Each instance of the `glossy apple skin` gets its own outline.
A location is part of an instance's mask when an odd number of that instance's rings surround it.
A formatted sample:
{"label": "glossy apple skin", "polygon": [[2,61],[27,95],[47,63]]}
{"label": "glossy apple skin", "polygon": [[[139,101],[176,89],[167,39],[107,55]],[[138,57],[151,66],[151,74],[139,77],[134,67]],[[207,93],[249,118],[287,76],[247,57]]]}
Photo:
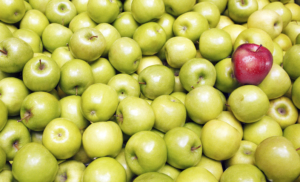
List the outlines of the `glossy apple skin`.
{"label": "glossy apple skin", "polygon": [[272,53],[266,48],[262,46],[255,44],[250,43],[247,43],[240,45],[235,51],[232,56],[232,60],[234,69],[234,74],[237,80],[240,84],[247,84],[256,85],[260,84],[267,75],[272,67],[273,61]]}

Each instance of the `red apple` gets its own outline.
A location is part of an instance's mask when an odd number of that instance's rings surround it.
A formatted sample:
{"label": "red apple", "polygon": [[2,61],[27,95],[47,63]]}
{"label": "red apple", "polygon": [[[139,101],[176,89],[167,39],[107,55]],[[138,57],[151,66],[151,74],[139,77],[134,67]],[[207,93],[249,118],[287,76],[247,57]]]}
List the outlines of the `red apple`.
{"label": "red apple", "polygon": [[234,75],[239,83],[245,85],[243,84],[257,85],[261,83],[267,75],[272,67],[273,61],[272,53],[266,48],[261,45],[254,44],[250,43],[246,43],[239,46],[232,55],[232,59],[234,71]]}

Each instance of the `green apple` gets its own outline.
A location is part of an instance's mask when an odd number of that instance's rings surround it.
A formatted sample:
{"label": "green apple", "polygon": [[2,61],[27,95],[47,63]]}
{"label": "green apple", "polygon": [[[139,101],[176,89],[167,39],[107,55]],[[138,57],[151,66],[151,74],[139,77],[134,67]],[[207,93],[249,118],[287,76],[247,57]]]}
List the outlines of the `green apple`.
{"label": "green apple", "polygon": [[89,17],[87,12],[82,12],[84,13],[81,13],[75,16],[71,21],[69,25],[69,28],[72,32],[76,33],[74,32],[82,28],[92,28],[96,27],[97,24]]}
{"label": "green apple", "polygon": [[132,38],[135,31],[139,26],[139,25],[133,17],[131,12],[122,12],[124,13],[120,13],[119,15],[113,23],[112,25],[117,29],[121,36],[122,37],[127,37]]}
{"label": "green apple", "polygon": [[98,25],[94,28],[100,31],[104,37],[106,42],[106,47],[102,55],[102,57],[108,57],[108,53],[112,45],[117,39],[121,38],[121,35],[115,27],[110,24],[106,23],[102,23]]}
{"label": "green apple", "polygon": [[300,31],[300,25],[296,22],[298,21],[292,21],[283,29],[282,33],[286,34],[290,39],[291,40],[293,45],[296,43],[296,37],[299,35]]}
{"label": "green apple", "polygon": [[44,129],[48,123],[54,119],[59,117],[61,113],[61,106],[59,102],[54,96],[49,93],[45,92],[34,92],[30,94],[24,99],[24,100],[21,107],[20,114],[21,119],[24,125],[30,129],[36,131],[40,131],[44,130]]}
{"label": "green apple", "polygon": [[8,111],[6,106],[2,100],[0,100],[0,116],[1,114],[0,123],[0,131],[3,129],[7,122],[8,118]]}
{"label": "green apple", "polygon": [[285,70],[280,66],[276,64],[273,64],[271,69],[268,74],[264,79],[258,86],[258,87],[262,89],[268,97],[269,99],[273,99],[278,98],[282,96],[287,92],[291,85],[291,80],[289,76]]}
{"label": "green apple", "polygon": [[141,93],[146,97],[150,99],[154,99],[159,96],[162,95],[169,95],[173,90],[175,82],[175,78],[173,72],[167,67],[163,65],[153,65],[146,68],[139,74],[139,78],[138,79],[141,89]]}
{"label": "green apple", "polygon": [[87,154],[90,158],[107,156],[116,157],[121,150],[122,148],[123,139],[122,132],[119,126],[115,122],[111,121],[106,121],[108,122],[101,122],[93,123],[87,127],[83,134],[82,138],[83,146]]}
{"label": "green apple", "polygon": [[203,126],[201,135],[201,139],[203,147],[203,151],[204,155],[210,158],[218,161],[225,160],[226,160],[234,156],[234,154],[238,151],[241,141],[241,139],[240,134],[238,130],[227,123],[218,119],[214,119],[209,121]]}
{"label": "green apple", "polygon": [[162,61],[156,56],[144,56],[140,61],[139,65],[136,71],[137,74],[140,74],[142,70],[146,68],[147,67],[154,65],[163,65]]}
{"label": "green apple", "polygon": [[293,84],[292,89],[292,100],[295,106],[299,109],[300,109],[300,93],[299,95],[300,91],[299,93],[300,89],[300,78],[299,76]]}
{"label": "green apple", "polygon": [[138,176],[138,177],[133,180],[133,182],[155,182],[159,181],[168,182],[173,182],[174,180],[172,178],[165,174],[158,172],[149,172],[142,174]]}
{"label": "green apple", "polygon": [[299,15],[300,15],[300,11],[299,0],[297,5],[297,1],[296,3],[291,3],[293,2],[285,4],[284,4],[286,8],[288,8],[292,14],[292,19],[290,20],[298,21],[300,20]]}
{"label": "green apple", "polygon": [[227,26],[229,25],[233,25],[234,23],[228,16],[222,15],[221,14],[220,19],[216,27],[214,28],[222,29]]}
{"label": "green apple", "polygon": [[13,24],[18,22],[22,19],[25,14],[25,4],[23,0],[15,0],[13,1],[1,1],[0,4],[0,10],[1,14],[0,15],[0,19],[1,21],[6,23]]}
{"label": "green apple", "polygon": [[142,24],[147,22],[159,19],[165,12],[165,7],[164,0],[141,0],[133,0],[131,4],[131,9],[132,15],[136,21]]}
{"label": "green apple", "polygon": [[37,143],[28,143],[18,152],[14,159],[12,167],[12,171],[14,178],[19,181],[39,181],[50,182],[54,180],[57,172],[58,170],[58,165],[57,161],[53,155],[42,145]]}
{"label": "green apple", "polygon": [[182,171],[178,176],[176,180],[176,182],[187,182],[187,181],[191,182],[195,182],[199,181],[204,182],[216,182],[218,181],[213,174],[206,169],[202,167],[191,167]]}
{"label": "green apple", "polygon": [[27,12],[27,11],[32,9],[31,5],[26,1],[24,1],[25,7],[25,12]]}
{"label": "green apple", "polygon": [[34,53],[41,53],[43,50],[43,45],[41,39],[37,33],[29,29],[19,29],[13,32],[13,34],[14,37],[21,39],[30,45]]}
{"label": "green apple", "polygon": [[79,129],[76,124],[71,121],[67,119],[61,118],[57,118],[48,123],[44,130],[43,135],[43,139],[42,137],[43,144],[56,158],[57,159],[67,159],[71,157],[76,154],[79,149],[81,145],[81,134]]}
{"label": "green apple", "polygon": [[137,42],[141,49],[142,53],[142,55],[153,55],[155,54],[162,48],[166,41],[166,34],[162,27],[157,23],[155,22],[149,22],[141,25],[137,28],[133,35],[133,39]]}
{"label": "green apple", "polygon": [[188,38],[189,39],[193,42],[194,42],[198,41],[203,32],[209,29],[209,25],[207,20],[204,16],[197,12],[189,12],[185,13],[176,18],[173,24],[173,31],[175,36],[179,36]]}
{"label": "green apple", "polygon": [[45,14],[45,12],[48,2],[52,1],[50,0],[27,0],[32,7],[32,8],[37,10],[44,14]]}
{"label": "green apple", "polygon": [[30,131],[31,138],[31,142],[34,142],[42,144],[43,131]]}
{"label": "green apple", "polygon": [[23,18],[22,19],[20,23],[20,29],[29,29],[35,32],[41,37],[44,30],[49,24],[49,20],[47,18],[43,13],[36,9],[32,9],[32,10],[27,11]]}
{"label": "green apple", "polygon": [[[276,38],[282,31],[283,27],[283,23],[282,19],[279,14],[272,10],[264,8],[264,9],[256,11],[249,16],[247,23],[248,28],[256,28],[264,30],[265,32],[269,34],[272,39]],[[261,25],[262,25],[263,22],[263,26],[258,26]]]}
{"label": "green apple", "polygon": [[131,182],[134,175],[133,172],[132,172],[127,164],[125,157],[125,150],[123,147],[122,149],[116,157],[115,159],[124,167],[126,174],[126,182]]}
{"label": "green apple", "polygon": [[157,172],[165,174],[170,177],[174,180],[176,181],[177,178],[180,173],[180,170],[173,167],[167,164],[166,164],[161,168],[157,171]]}
{"label": "green apple", "polygon": [[219,161],[214,160],[204,156],[203,154],[202,156],[199,163],[194,167],[199,167],[204,168],[213,174],[218,181],[220,180],[221,176],[223,173],[222,163]]}
{"label": "green apple", "polygon": [[123,4],[124,8],[124,12],[131,12],[131,6],[132,0],[125,0]]}
{"label": "green apple", "polygon": [[46,56],[39,56],[31,59],[26,63],[23,69],[22,75],[24,84],[26,85],[26,87],[32,91],[42,91],[49,92],[54,89],[57,85],[60,79],[60,69],[56,62],[53,59]]}
{"label": "green apple", "polygon": [[28,44],[24,41],[21,39],[13,37],[10,37],[0,42],[0,70],[8,73],[12,73],[21,72],[24,66],[33,56],[33,51],[29,44]]}
{"label": "green apple", "polygon": [[230,95],[228,99],[228,104],[235,117],[240,121],[244,123],[252,123],[257,121],[261,119],[267,112],[270,104],[267,96],[259,87],[252,85],[246,85],[238,88],[233,91]]}
{"label": "green apple", "polygon": [[186,93],[182,92],[174,92],[170,94],[172,96],[178,99],[185,105],[185,101]]}
{"label": "green apple", "polygon": [[297,45],[293,45],[290,49],[289,48],[286,52],[283,59],[283,68],[288,74],[292,80],[296,80],[299,76],[300,78],[300,73],[297,71],[296,70],[300,69],[300,65],[298,61],[297,61],[300,57],[300,51],[299,53],[300,47],[300,45],[299,44],[295,44]]}
{"label": "green apple", "polygon": [[165,133],[172,129],[177,127],[181,127],[185,124],[186,118],[186,110],[184,104],[178,99],[172,96],[168,95],[161,95],[153,100],[151,106],[153,110],[155,115],[155,119],[154,128]]}
{"label": "green apple", "polygon": [[90,163],[90,161],[91,163],[93,159],[89,157],[83,147],[83,145],[82,143],[77,153],[71,158],[69,159],[84,163],[86,165]]}
{"label": "green apple", "polygon": [[226,8],[227,4],[228,1],[222,0],[197,0],[197,3],[202,2],[210,2],[216,5],[218,8],[221,14],[223,13]]}
{"label": "green apple", "polygon": [[72,181],[77,182],[81,181],[82,176],[85,169],[86,169],[85,165],[81,162],[76,161],[72,160],[69,160],[64,162],[60,164],[59,163],[59,168],[56,175],[55,182],[64,182],[68,180],[68,181]]}
{"label": "green apple", "polygon": [[299,155],[300,155],[299,146],[300,148],[299,134],[300,124],[294,124],[289,126],[284,129],[283,136],[289,140],[293,145]]}
{"label": "green apple", "polygon": [[31,142],[30,134],[27,128],[21,123],[14,119],[8,119],[7,123],[1,131],[0,134],[0,146],[4,151],[6,154],[6,160],[8,161],[12,161],[21,148],[28,143]]}
{"label": "green apple", "polygon": [[258,10],[258,4],[256,0],[238,1],[232,0],[228,0],[228,8],[229,16],[234,22],[241,23],[246,23],[250,15]]}
{"label": "green apple", "polygon": [[215,118],[221,113],[223,109],[223,105],[222,100],[217,90],[211,86],[205,85],[200,87],[199,87],[192,90],[186,95],[185,104],[188,115],[193,121],[199,124],[203,124]]}
{"label": "green apple", "polygon": [[13,37],[13,35],[9,28],[4,24],[5,23],[0,22],[0,32],[1,30],[0,38],[0,42],[7,38],[12,37]]}
{"label": "green apple", "polygon": [[183,2],[184,1],[176,0],[163,0],[165,5],[165,11],[170,14],[176,17],[189,11],[191,11],[196,2],[196,0],[187,0]]}
{"label": "green apple", "polygon": [[108,54],[109,56],[109,60],[113,67],[120,72],[128,74],[131,74],[136,71],[139,65],[140,60],[142,57],[142,51],[138,43],[134,40],[130,38],[126,37],[122,37],[114,42],[111,47]]}
{"label": "green apple", "polygon": [[77,11],[76,8],[74,4],[68,0],[52,0],[47,3],[45,14],[48,20],[52,23],[56,23],[60,24],[64,26],[68,26],[71,20],[77,15]]}
{"label": "green apple", "polygon": [[283,28],[285,28],[292,19],[292,14],[290,10],[291,9],[289,9],[281,2],[272,2],[268,4],[262,9],[265,9],[272,10],[279,14],[282,19],[283,24]]}
{"label": "green apple", "polygon": [[264,9],[262,8],[264,7],[271,2],[268,0],[257,0],[258,6],[258,10]]}
{"label": "green apple", "polygon": [[281,47],[282,51],[287,51],[291,46],[292,48],[292,42],[288,36],[286,34],[280,33],[277,37],[272,40],[279,45]]}
{"label": "green apple", "polygon": [[[221,29],[213,28],[202,33],[199,40],[199,49],[202,56],[207,59],[213,62],[219,61],[231,55],[232,51],[232,40],[230,35],[225,31]],[[218,54],[215,53],[218,52]]]}
{"label": "green apple", "polygon": [[75,59],[73,55],[71,53],[68,47],[62,46],[63,47],[59,47],[54,50],[51,55],[51,58],[56,62],[60,69],[63,65],[67,62],[73,60],[71,59]]}
{"label": "green apple", "polygon": [[266,182],[266,179],[264,175],[256,166],[249,164],[237,164],[233,166],[231,166],[225,170],[220,180],[220,182],[233,182],[231,181],[240,182],[245,181],[262,182]]}
{"label": "green apple", "polygon": [[209,61],[203,58],[193,58],[184,63],[183,65],[180,69],[179,75],[180,81],[185,90],[190,91],[198,87],[205,85],[213,86],[215,84],[216,78],[216,70],[213,64]]}
{"label": "green apple", "polygon": [[167,62],[171,67],[176,68],[181,68],[184,63],[193,58],[195,58],[196,54],[196,48],[192,41],[189,39],[185,37],[179,37],[173,37],[168,40],[165,44],[163,50],[164,48],[164,51]]}
{"label": "green apple", "polygon": [[300,172],[300,160],[299,156],[294,148],[292,143],[289,140],[282,136],[274,136],[269,138],[268,138],[261,142],[257,147],[255,154],[255,161],[257,166],[266,176],[268,180],[279,181],[293,181],[299,176]]}
{"label": "green apple", "polygon": [[220,12],[217,6],[211,2],[205,1],[203,2],[201,2],[194,5],[192,11],[198,12],[199,13],[207,19],[208,23],[210,28],[215,28],[217,25],[220,19]]}
{"label": "green apple", "polygon": [[95,84],[96,83],[102,83],[107,84],[110,79],[114,76],[116,75],[116,71],[111,64],[106,58],[102,58],[100,57],[99,59],[95,61],[90,64],[93,74]]}
{"label": "green apple", "polygon": [[112,23],[117,17],[119,13],[119,6],[116,0],[89,0],[87,4],[87,12],[90,18],[96,22],[97,23]]}
{"label": "green apple", "polygon": [[247,28],[241,25],[237,24],[233,24],[229,25],[223,28],[222,29],[228,33],[229,33],[229,34],[231,37],[232,41],[232,45],[234,45],[235,41],[238,36],[243,30],[247,29]]}
{"label": "green apple", "polygon": [[166,40],[167,40],[174,36],[173,29],[173,24],[175,20],[175,18],[171,15],[167,13],[164,13],[157,21],[158,24],[162,27],[166,34]]}
{"label": "green apple", "polygon": [[91,85],[94,83],[94,78],[91,67],[88,63],[82,60],[78,59],[74,59],[70,61],[69,61],[62,66],[60,75],[59,86],[62,90],[62,91],[68,95],[82,95],[85,90]]}
{"label": "green apple", "polygon": [[273,54],[272,52],[273,59],[273,63],[280,65],[282,64],[283,60],[283,51],[281,47],[275,42],[273,40],[274,47]]}
{"label": "green apple", "polygon": [[112,117],[116,110],[119,102],[117,92],[110,86],[101,83],[97,83],[90,86],[86,89],[82,95],[81,108],[84,117],[91,122],[106,121],[110,119]]}
{"label": "green apple", "polygon": [[194,122],[187,122],[182,126],[185,127],[191,130],[196,133],[196,134],[201,140],[201,134],[203,125],[200,125]]}
{"label": "green apple", "polygon": [[20,114],[21,104],[22,106],[23,101],[29,93],[29,91],[22,81],[20,79],[12,77],[8,77],[3,79],[0,81],[0,98],[5,105],[7,110],[8,116],[16,116]]}
{"label": "green apple", "polygon": [[90,163],[86,169],[85,169],[83,174],[82,181],[91,181],[89,182],[96,181],[109,181],[114,182],[112,181],[119,182],[126,182],[126,174],[125,170],[121,164],[116,160],[112,158],[108,157],[103,157],[97,159]]}
{"label": "green apple", "polygon": [[[125,149],[125,158],[128,165],[132,172],[138,175],[148,172],[152,172],[156,171],[165,165],[167,158],[167,148],[164,139],[155,133],[151,131],[141,131],[134,134],[130,138],[126,144]],[[157,160],[153,160],[153,156],[155,159]]]}
{"label": "green apple", "polygon": [[243,129],[242,125],[235,117],[232,112],[228,111],[222,111],[220,115],[215,118],[222,121],[223,121],[227,123],[236,129],[239,133],[240,135],[241,140],[243,136]]}
{"label": "green apple", "polygon": [[81,12],[86,12],[87,10],[87,6],[88,0],[71,0],[71,1],[75,6],[78,14],[83,13]]}

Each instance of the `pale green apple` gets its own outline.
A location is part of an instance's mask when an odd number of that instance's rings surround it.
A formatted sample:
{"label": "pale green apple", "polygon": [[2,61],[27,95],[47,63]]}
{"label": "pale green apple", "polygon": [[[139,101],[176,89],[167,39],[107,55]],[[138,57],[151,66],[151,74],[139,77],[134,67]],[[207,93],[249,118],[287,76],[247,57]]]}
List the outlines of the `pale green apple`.
{"label": "pale green apple", "polygon": [[82,28],[92,28],[96,27],[97,24],[89,17],[87,12],[85,12],[87,11],[83,12],[75,16],[71,21],[69,25],[69,29],[73,32],[76,33],[74,32]]}
{"label": "pale green apple", "polygon": [[214,160],[204,156],[203,154],[202,156],[199,163],[194,167],[199,167],[204,168],[213,174],[218,181],[220,180],[222,173],[223,175],[223,170],[222,163],[219,161]]}
{"label": "pale green apple", "polygon": [[187,182],[187,181],[191,182],[195,182],[199,181],[204,182],[216,182],[218,181],[213,174],[206,169],[202,167],[191,167],[182,171],[178,176],[176,180],[176,182]]}
{"label": "pale green apple", "polygon": [[170,14],[176,17],[187,12],[191,11],[196,2],[196,0],[188,0],[184,1],[176,0],[163,0],[165,5],[165,11]]}
{"label": "pale green apple", "polygon": [[216,119],[223,121],[227,123],[233,127],[239,132],[241,140],[243,136],[243,129],[242,125],[235,117],[232,112],[228,111],[222,111],[220,115],[219,116],[218,115]]}
{"label": "pale green apple", "polygon": [[273,54],[272,52],[273,59],[273,63],[280,65],[282,64],[283,60],[283,51],[281,47],[275,42],[273,40],[274,47]]}
{"label": "pale green apple", "polygon": [[134,175],[133,172],[132,172],[127,164],[125,157],[125,150],[126,149],[122,148],[118,155],[114,158],[124,167],[126,174],[126,182],[131,182]]}
{"label": "pale green apple", "polygon": [[287,51],[291,46],[292,48],[292,42],[288,36],[286,34],[280,33],[277,37],[273,39],[273,43],[274,42],[276,43],[281,47],[282,51]]}
{"label": "pale green apple", "polygon": [[6,106],[2,100],[0,98],[0,116],[1,114],[0,123],[0,131],[3,129],[7,122],[8,118],[8,111]]}
{"label": "pale green apple", "polygon": [[127,37],[132,38],[135,31],[139,26],[139,25],[133,17],[131,12],[122,12],[124,13],[120,13],[119,15],[113,23],[112,25],[117,29],[121,36],[122,37]]}
{"label": "pale green apple", "polygon": [[217,25],[220,19],[220,12],[218,8],[214,3],[206,1],[202,2],[201,2],[194,5],[192,11],[198,12],[199,13],[207,19],[208,23],[210,28],[215,28]]}
{"label": "pale green apple", "polygon": [[232,45],[234,45],[235,41],[238,36],[243,30],[247,29],[247,28],[241,25],[237,24],[233,24],[229,25],[223,28],[222,29],[228,33],[229,33],[229,34],[231,37],[232,41]]}
{"label": "pale green apple", "polygon": [[266,182],[266,179],[262,171],[259,170],[256,166],[249,164],[237,164],[235,165],[230,167],[226,169],[221,177],[220,182],[241,182],[245,181],[260,182]]}
{"label": "pale green apple", "polygon": [[125,0],[123,4],[124,8],[124,12],[131,12],[131,6],[132,0]]}
{"label": "pale green apple", "polygon": [[152,108],[147,102],[146,100],[136,97],[128,97],[123,100],[119,104],[116,112],[116,116],[117,122],[123,132],[124,133],[131,136],[132,135],[140,131],[147,131],[151,130],[154,124],[156,117],[154,112]]}
{"label": "pale green apple", "polygon": [[300,124],[294,124],[289,126],[284,129],[283,136],[289,140],[293,145],[299,155],[300,155],[300,150],[299,152],[300,145],[299,136]]}
{"label": "pale green apple", "polygon": [[195,58],[196,54],[196,48],[192,41],[189,39],[185,37],[172,37],[166,42],[163,49],[164,49],[164,51],[167,62],[171,67],[176,68],[181,68],[184,63],[193,58]]}
{"label": "pale green apple", "polygon": [[294,41],[296,41],[296,37],[299,35],[300,31],[300,27],[299,23],[296,22],[298,21],[292,21],[283,29],[282,33],[286,34],[290,39],[291,40],[293,45],[297,42]]}
{"label": "pale green apple", "polygon": [[181,171],[180,170],[173,167],[167,164],[166,164],[161,168],[157,171],[157,172],[165,174],[172,178],[172,179],[176,181],[177,178]]}
{"label": "pale green apple", "polygon": [[9,29],[4,23],[0,22],[0,32],[1,30],[0,38],[0,42],[7,38],[12,37],[13,37],[13,35],[11,31]]}
{"label": "pale green apple", "polygon": [[56,177],[54,182],[61,182],[70,181],[77,182],[81,181],[82,176],[84,171],[86,168],[86,166],[81,162],[80,162],[73,160],[69,160],[59,164],[59,168],[57,172]]}
{"label": "pale green apple", "polygon": [[41,53],[43,50],[43,45],[41,39],[38,34],[31,30],[27,29],[19,29],[15,31],[14,30],[13,35],[14,37],[19,38],[23,40],[30,45],[34,53]]}
{"label": "pale green apple", "polygon": [[32,10],[27,11],[23,18],[22,19],[20,23],[20,28],[23,29],[29,29],[35,32],[41,37],[44,30],[49,24],[49,20],[47,18],[43,13],[36,9],[32,9]]}
{"label": "pale green apple", "polygon": [[281,2],[272,2],[268,4],[262,9],[265,9],[272,10],[279,14],[282,19],[282,25],[283,23],[282,27],[285,28],[292,19],[292,14],[290,10],[291,9],[289,9]]}
{"label": "pale green apple", "polygon": [[300,57],[300,46],[299,44],[295,44],[297,45],[293,45],[290,49],[289,48],[286,52],[283,59],[283,69],[287,72],[289,76],[292,80],[296,80],[300,75],[299,71],[296,71],[300,69],[300,65],[299,61],[297,61]]}
{"label": "pale green apple", "polygon": [[76,154],[71,158],[69,159],[84,163],[85,165],[88,164],[94,160],[88,156],[84,148],[83,149],[83,144],[81,144],[81,146]]}
{"label": "pale green apple", "polygon": [[117,92],[110,86],[101,83],[97,83],[90,86],[86,89],[82,95],[81,109],[84,117],[91,122],[106,121],[110,119],[112,117],[116,110],[119,102]]}
{"label": "pale green apple", "polygon": [[71,52],[70,51],[68,47],[64,46],[60,47],[59,47],[54,50],[51,55],[51,58],[56,62],[60,69],[63,65],[67,62],[73,60],[71,59],[75,59]]}
{"label": "pale green apple", "polygon": [[262,8],[271,2],[268,0],[257,0],[258,6],[258,10],[264,9]]}
{"label": "pale green apple", "polygon": [[102,58],[100,57],[99,59],[95,61],[90,64],[93,74],[95,84],[96,83],[102,83],[107,84],[110,79],[114,76],[116,75],[116,71],[111,64],[106,58]]}
{"label": "pale green apple", "polygon": [[144,56],[140,61],[139,65],[136,71],[137,74],[140,74],[143,69],[152,65],[163,65],[163,64],[159,57],[155,56]]}
{"label": "pale green apple", "polygon": [[173,29],[173,24],[175,20],[175,18],[171,15],[167,13],[164,13],[157,21],[158,24],[162,27],[166,34],[166,40],[167,40],[174,36]]}
{"label": "pale green apple", "polygon": [[52,1],[50,0],[27,0],[32,7],[32,8],[37,10],[44,14],[45,14],[45,12],[48,2]]}
{"label": "pale green apple", "polygon": [[267,112],[270,104],[267,96],[259,87],[252,85],[246,85],[237,88],[231,93],[228,99],[228,104],[235,117],[240,121],[244,123],[252,123],[257,121],[261,119]]}
{"label": "pale green apple", "polygon": [[142,174],[137,177],[132,181],[135,182],[155,182],[159,181],[168,182],[173,182],[174,180],[172,178],[165,174],[158,172],[148,172],[143,174]]}
{"label": "pale green apple", "polygon": [[[230,35],[225,31],[221,29],[216,28],[212,28],[202,33],[199,40],[199,49],[202,56],[207,59],[213,62],[219,61],[231,55],[232,51],[232,40]],[[218,52],[218,54],[215,53]]]}
{"label": "pale green apple", "polygon": [[0,10],[1,14],[0,15],[0,19],[1,21],[6,23],[13,24],[18,22],[22,19],[25,14],[25,4],[23,0],[8,0],[6,1],[1,1],[0,4]]}
{"label": "pale green apple", "polygon": [[179,75],[180,81],[185,90],[190,91],[198,87],[205,85],[213,86],[215,84],[216,78],[216,70],[213,64],[209,61],[203,58],[195,58],[191,59],[185,63],[183,65],[180,70]]}
{"label": "pale green apple", "polygon": [[221,98],[217,90],[211,86],[205,85],[201,86],[192,90],[186,95],[185,104],[188,115],[193,121],[199,124],[203,124],[217,117],[222,112],[223,108],[223,103]]}
{"label": "pale green apple", "polygon": [[214,28],[222,29],[227,26],[229,25],[233,25],[234,23],[228,16],[222,15],[221,14],[220,19],[216,27]]}
{"label": "pale green apple", "polygon": [[191,130],[196,133],[196,134],[201,140],[201,134],[203,125],[198,124],[194,122],[187,122],[182,126],[185,127]]}
{"label": "pale green apple", "polygon": [[112,23],[117,17],[119,13],[119,6],[116,0],[89,0],[87,4],[87,12],[90,18],[96,22],[97,23]]}
{"label": "pale green apple", "polygon": [[290,20],[295,21],[299,21],[300,19],[300,8],[299,3],[300,5],[299,0],[297,5],[297,1],[296,3],[291,3],[293,2],[285,4],[284,4],[286,8],[288,8],[292,14],[292,19]]}
{"label": "pale green apple", "polygon": [[43,131],[30,131],[31,138],[31,142],[34,142],[42,144]]}
{"label": "pale green apple", "polygon": [[147,22],[159,19],[165,12],[165,7],[164,0],[133,0],[131,4],[131,11],[133,16],[136,21],[142,24]]}
{"label": "pale green apple", "polygon": [[75,6],[78,14],[83,13],[81,12],[86,12],[87,10],[87,6],[88,0],[71,0],[71,1]]}
{"label": "pale green apple", "polygon": [[292,89],[292,100],[295,106],[299,109],[300,109],[300,77],[298,77],[293,84]]}
{"label": "pale green apple", "polygon": [[174,92],[170,94],[172,96],[178,99],[185,105],[185,101],[186,93],[184,92]]}
{"label": "pale green apple", "polygon": [[242,23],[246,23],[250,15],[258,10],[258,5],[257,0],[244,0],[240,1],[232,0],[228,0],[228,8],[229,16],[233,21],[241,24]]}
{"label": "pale green apple", "polygon": [[139,65],[140,60],[142,57],[142,51],[138,43],[134,40],[130,38],[126,37],[122,37],[114,42],[111,47],[108,54],[109,56],[109,60],[113,67],[120,72],[128,74],[131,74],[136,71]]}

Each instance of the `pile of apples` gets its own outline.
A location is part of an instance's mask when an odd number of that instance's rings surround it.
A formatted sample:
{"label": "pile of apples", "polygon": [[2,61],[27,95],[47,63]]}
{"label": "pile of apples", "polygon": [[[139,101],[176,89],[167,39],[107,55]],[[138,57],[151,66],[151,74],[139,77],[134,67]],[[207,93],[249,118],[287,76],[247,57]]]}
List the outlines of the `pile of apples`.
{"label": "pile of apples", "polygon": [[267,182],[300,182],[300,11],[299,0],[203,0],[24,0],[0,0],[0,182],[7,182],[145,182]]}

